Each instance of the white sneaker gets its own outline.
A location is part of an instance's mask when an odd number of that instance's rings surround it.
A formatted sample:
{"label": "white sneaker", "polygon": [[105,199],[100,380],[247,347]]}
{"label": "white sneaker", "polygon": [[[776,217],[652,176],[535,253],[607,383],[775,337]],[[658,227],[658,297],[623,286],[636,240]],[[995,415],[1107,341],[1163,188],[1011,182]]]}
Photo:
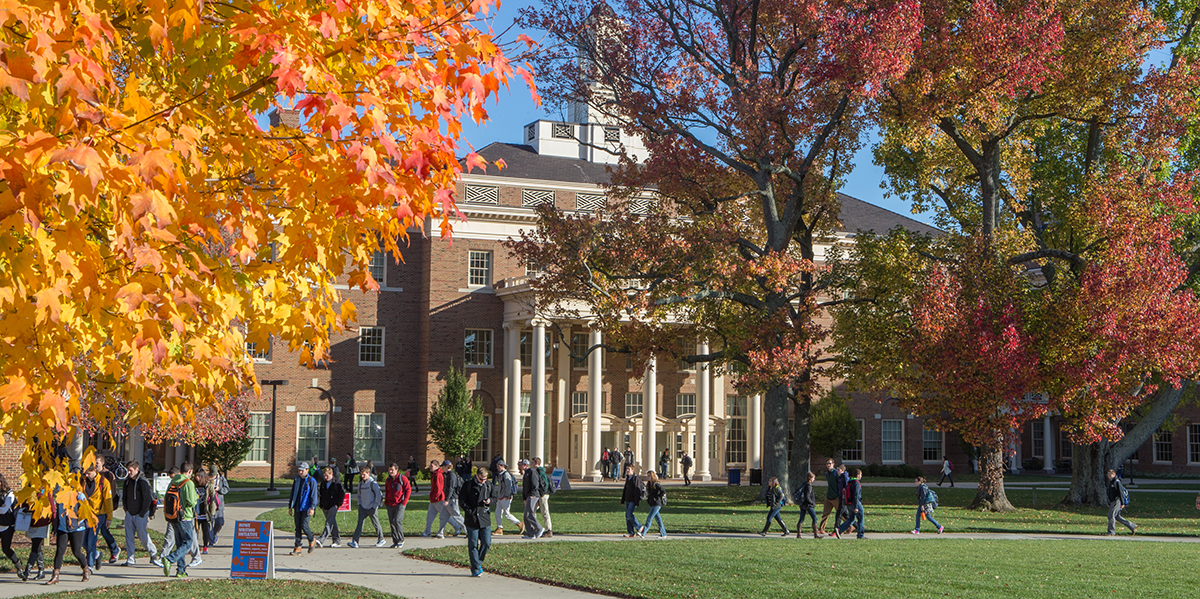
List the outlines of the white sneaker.
{"label": "white sneaker", "polygon": [[323,547],[322,541],[318,540],[315,540],[314,542],[316,547],[320,548]]}
{"label": "white sneaker", "polygon": [[192,568],[197,567],[203,563],[203,562],[202,558],[198,557],[197,558],[190,562],[187,567]]}
{"label": "white sneaker", "polygon": [[357,542],[353,541],[352,541],[348,543],[348,547],[353,548],[358,548],[359,546]]}
{"label": "white sneaker", "polygon": [[340,543],[335,542],[330,545],[331,548],[337,548],[341,546]]}
{"label": "white sneaker", "polygon": [[135,559],[131,557],[129,558],[127,558],[127,559],[124,563],[125,566],[135,566],[136,564]]}
{"label": "white sneaker", "polygon": [[157,567],[162,567],[163,565],[161,558],[157,557],[152,557],[150,560],[151,565]]}
{"label": "white sneaker", "polygon": [[543,535],[545,533],[545,529],[541,530],[541,532],[540,530],[534,538],[535,539],[540,539]]}
{"label": "white sneaker", "polygon": [[375,545],[375,547],[379,547],[380,548],[385,547],[387,543],[383,540],[379,540]]}
{"label": "white sneaker", "polygon": [[444,539],[444,534],[442,533],[438,533],[436,536],[436,538],[440,539]]}
{"label": "white sneaker", "polygon": [[394,547],[398,549],[403,549],[404,545],[404,542],[397,543]]}

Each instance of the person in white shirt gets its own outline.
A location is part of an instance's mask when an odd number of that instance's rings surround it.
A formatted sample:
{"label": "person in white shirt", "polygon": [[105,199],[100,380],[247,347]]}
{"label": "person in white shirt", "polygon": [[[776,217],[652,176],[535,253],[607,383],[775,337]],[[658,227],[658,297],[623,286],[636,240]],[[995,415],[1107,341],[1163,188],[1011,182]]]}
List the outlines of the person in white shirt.
{"label": "person in white shirt", "polygon": [[941,471],[942,477],[937,486],[942,486],[942,483],[947,479],[949,479],[951,488],[954,488],[954,482],[952,476],[953,467],[947,456],[943,456],[943,463]]}

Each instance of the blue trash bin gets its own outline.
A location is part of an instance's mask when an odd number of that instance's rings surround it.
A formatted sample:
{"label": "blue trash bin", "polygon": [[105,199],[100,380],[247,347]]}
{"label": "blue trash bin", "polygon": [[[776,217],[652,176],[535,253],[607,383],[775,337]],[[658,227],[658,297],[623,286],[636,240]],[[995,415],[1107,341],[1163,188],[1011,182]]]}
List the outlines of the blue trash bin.
{"label": "blue trash bin", "polygon": [[728,471],[728,485],[733,486],[740,486],[740,482],[741,468],[730,468]]}

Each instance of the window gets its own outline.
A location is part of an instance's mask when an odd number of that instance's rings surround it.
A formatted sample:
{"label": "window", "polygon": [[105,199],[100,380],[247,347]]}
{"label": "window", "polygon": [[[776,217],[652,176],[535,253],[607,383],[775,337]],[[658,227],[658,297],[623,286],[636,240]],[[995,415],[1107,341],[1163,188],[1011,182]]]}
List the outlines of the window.
{"label": "window", "polygon": [[530,415],[531,397],[531,392],[522,392],[520,398],[520,416],[519,455],[533,457],[530,452],[531,440],[531,419]]}
{"label": "window", "polygon": [[695,394],[678,394],[677,397],[676,404],[677,410],[676,417],[680,417],[686,415],[695,415],[697,408]]}
{"label": "window", "polygon": [[494,205],[499,203],[499,188],[495,186],[475,185],[466,185],[466,196],[465,201],[469,203],[490,204]]}
{"label": "window", "polygon": [[536,137],[536,131],[535,124],[528,124],[525,129],[526,141],[529,142],[533,141]]}
{"label": "window", "polygon": [[543,271],[538,263],[532,259],[527,261],[525,265],[525,275],[528,277],[533,277],[540,276],[543,272]]}
{"label": "window", "polygon": [[369,274],[381,287],[386,286],[386,266],[385,253],[381,251],[375,251],[372,256],[368,266]]}
{"label": "window", "polygon": [[527,189],[523,189],[522,194],[522,206],[529,207],[535,207],[547,204],[553,205],[555,201],[555,196],[554,191],[550,190]]}
{"label": "window", "polygon": [[491,415],[483,415],[482,434],[479,443],[469,452],[469,458],[474,462],[487,462],[491,459],[490,438]]}
{"label": "window", "polygon": [[571,414],[572,416],[585,415],[588,410],[588,392],[573,392],[572,397]]}
{"label": "window", "polygon": [[571,345],[571,353],[573,357],[573,367],[577,369],[586,369],[587,365],[587,353],[590,346],[587,333],[573,333]]}
{"label": "window", "polygon": [[842,451],[842,462],[864,462],[863,452],[865,421],[858,418],[858,438],[853,447]]}
{"label": "window", "polygon": [[1073,452],[1073,445],[1068,435],[1061,431],[1059,432],[1060,438],[1060,457],[1064,460],[1068,460],[1072,458]]}
{"label": "window", "polygon": [[694,363],[688,362],[682,359],[682,356],[691,355],[695,354],[694,347],[689,349],[685,336],[678,336],[677,340],[678,350],[681,357],[678,364],[678,370],[683,371],[695,371],[696,368]]}
{"label": "window", "polygon": [[1030,422],[1031,436],[1031,457],[1040,458],[1044,457],[1045,453],[1045,446],[1044,425],[1042,421]]}
{"label": "window", "polygon": [[904,459],[903,446],[903,420],[883,420],[882,423],[881,447],[883,463],[902,463]]}
{"label": "window", "polygon": [[605,206],[605,197],[603,194],[581,193],[576,193],[576,209],[582,211],[601,211]]}
{"label": "window", "polygon": [[272,346],[271,341],[268,341],[263,350],[259,351],[255,342],[246,342],[245,346],[247,354],[257,363],[271,363],[271,352]]}
{"label": "window", "polygon": [[1200,424],[1193,424],[1188,427],[1188,440],[1189,456],[1188,460],[1190,464],[1200,463]]}
{"label": "window", "polygon": [[317,462],[326,461],[327,451],[327,413],[309,414],[302,413],[297,415],[297,461],[305,461],[315,458]]}
{"label": "window", "polygon": [[627,393],[625,396],[625,417],[630,418],[640,414],[643,412],[643,393]]}
{"label": "window", "polygon": [[464,341],[464,365],[469,366],[492,366],[492,337],[493,331],[489,329],[466,329]]}
{"label": "window", "polygon": [[940,431],[925,428],[922,434],[922,460],[926,462],[935,462],[940,463],[945,454],[943,450],[944,434]]}
{"label": "window", "polygon": [[604,127],[604,140],[607,142],[620,142],[620,132],[619,128],[615,127]]}
{"label": "window", "polygon": [[270,443],[270,413],[250,413],[248,423],[248,436],[252,440],[252,444],[245,458],[246,461],[255,462],[265,462],[270,461],[268,455]]}
{"label": "window", "polygon": [[1172,440],[1173,435],[1171,431],[1159,429],[1154,435],[1154,463],[1169,463],[1173,461]]}
{"label": "window", "polygon": [[492,251],[469,250],[468,287],[485,287],[491,285],[492,257]]}
{"label": "window", "polygon": [[747,422],[746,418],[747,400],[746,396],[729,396],[726,402],[726,463],[745,463],[747,459]]}
{"label": "window", "polygon": [[552,126],[552,137],[563,139],[572,139],[574,136],[574,128],[571,124],[561,123],[554,123]]}
{"label": "window", "polygon": [[355,414],[354,443],[354,455],[357,460],[367,459],[372,461],[376,464],[382,464],[384,460],[384,423],[385,415],[381,413],[371,413],[369,414]]}
{"label": "window", "polygon": [[360,327],[359,342],[359,365],[384,365],[384,327]]}
{"label": "window", "polygon": [[[532,368],[533,335],[533,331],[529,330],[521,331],[520,338],[520,358],[523,368]],[[550,337],[546,332],[543,346],[545,351],[544,363],[548,366],[551,362],[552,353],[552,345]]]}

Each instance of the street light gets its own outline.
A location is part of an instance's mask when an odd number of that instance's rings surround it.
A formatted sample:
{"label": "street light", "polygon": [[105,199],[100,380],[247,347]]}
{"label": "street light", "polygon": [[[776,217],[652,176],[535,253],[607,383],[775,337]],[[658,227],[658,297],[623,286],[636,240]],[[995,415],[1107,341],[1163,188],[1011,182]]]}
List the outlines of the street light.
{"label": "street light", "polygon": [[274,484],[275,478],[275,464],[276,460],[275,447],[276,430],[277,408],[277,387],[288,385],[288,381],[275,379],[271,380],[260,380],[260,386],[265,386],[270,385],[272,389],[271,435],[270,438],[270,483],[267,492],[278,492]]}

